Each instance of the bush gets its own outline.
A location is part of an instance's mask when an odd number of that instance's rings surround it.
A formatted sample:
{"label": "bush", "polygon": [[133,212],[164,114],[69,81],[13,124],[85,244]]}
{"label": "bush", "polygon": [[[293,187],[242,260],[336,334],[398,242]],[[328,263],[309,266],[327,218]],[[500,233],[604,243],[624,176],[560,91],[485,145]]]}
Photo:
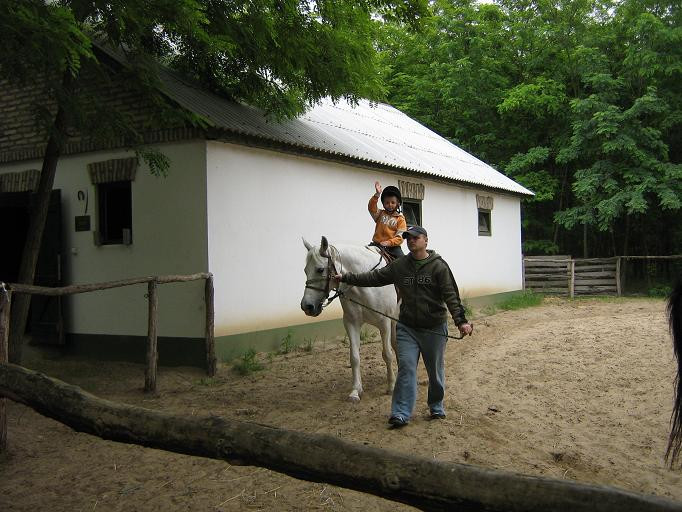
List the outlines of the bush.
{"label": "bush", "polygon": [[248,375],[253,372],[262,370],[264,368],[262,364],[257,361],[256,358],[257,352],[252,348],[250,348],[233,367],[236,372],[243,376]]}

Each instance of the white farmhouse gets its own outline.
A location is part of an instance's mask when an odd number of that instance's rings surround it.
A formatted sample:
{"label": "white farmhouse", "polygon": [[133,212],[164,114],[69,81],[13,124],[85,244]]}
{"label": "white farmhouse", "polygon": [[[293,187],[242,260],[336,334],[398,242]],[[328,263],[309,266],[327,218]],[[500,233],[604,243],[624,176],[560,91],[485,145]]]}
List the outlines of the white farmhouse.
{"label": "white farmhouse", "polygon": [[[317,244],[323,234],[333,243],[369,243],[374,227],[366,206],[376,181],[401,187],[408,222],[422,224],[429,231],[429,243],[450,263],[463,296],[470,299],[522,289],[520,200],[533,193],[392,107],[363,101],[356,105],[324,101],[298,119],[281,123],[269,121],[257,109],[224,100],[164,71],[164,92],[172,103],[203,118],[209,128],[161,130],[148,135],[149,142],[169,157],[171,165],[168,177],[153,177],[125,146],[112,142],[108,148],[94,147],[86,142],[72,143],[59,161],[55,184],[55,214],[50,222],[43,260],[55,263],[51,284],[93,283],[137,276],[210,272],[215,275],[216,341],[218,359],[232,357],[248,347],[273,351],[289,331],[297,342],[342,333],[338,303],[313,320],[305,316],[299,307],[304,288],[304,249],[301,237]],[[34,325],[42,313],[51,312],[68,348],[105,357],[143,359],[147,326],[146,287],[142,285],[67,297],[60,303],[42,301],[33,307]],[[31,107],[16,100],[22,92],[0,81],[0,225],[5,241],[0,280],[11,281],[16,271],[26,224],[26,201],[40,169],[44,141],[27,128],[32,122]],[[203,360],[203,283],[163,284],[159,290],[159,348],[161,363],[200,364]]]}

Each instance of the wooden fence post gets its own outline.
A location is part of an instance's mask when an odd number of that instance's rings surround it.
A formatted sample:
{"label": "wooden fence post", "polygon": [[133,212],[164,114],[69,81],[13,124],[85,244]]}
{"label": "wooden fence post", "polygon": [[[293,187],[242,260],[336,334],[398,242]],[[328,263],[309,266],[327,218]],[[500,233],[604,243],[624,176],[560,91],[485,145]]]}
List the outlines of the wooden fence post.
{"label": "wooden fence post", "polygon": [[216,375],[216,358],[215,349],[214,326],[214,294],[213,275],[210,273],[205,282],[205,305],[206,311],[205,334],[207,374],[210,378]]}
{"label": "wooden fence post", "polygon": [[148,329],[147,352],[146,362],[147,364],[145,375],[145,392],[151,392],[156,391],[157,364],[158,360],[157,339],[158,311],[157,281],[154,277],[148,284]]}
{"label": "wooden fence post", "polygon": [[[4,283],[0,283],[0,364],[8,364],[8,343],[10,319],[11,296],[11,292],[7,290]],[[0,454],[7,450],[7,402],[6,398],[0,398]]]}
{"label": "wooden fence post", "polygon": [[616,262],[616,282],[617,296],[620,297],[622,293],[621,282],[621,257],[617,257]]}
{"label": "wooden fence post", "polygon": [[575,295],[575,260],[571,259],[569,264],[570,266],[570,283],[569,295],[571,299],[573,299]]}

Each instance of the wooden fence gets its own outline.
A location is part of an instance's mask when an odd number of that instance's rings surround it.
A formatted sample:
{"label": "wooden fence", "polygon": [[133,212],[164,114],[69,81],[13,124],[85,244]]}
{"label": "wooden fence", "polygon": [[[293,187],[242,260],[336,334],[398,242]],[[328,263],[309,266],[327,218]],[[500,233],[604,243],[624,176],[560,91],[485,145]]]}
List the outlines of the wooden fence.
{"label": "wooden fence", "polygon": [[[157,288],[159,284],[205,280],[205,306],[206,312],[205,333],[206,367],[209,376],[215,376],[216,364],[214,333],[214,300],[213,277],[211,273],[198,273],[189,275],[148,276],[108,282],[74,285],[54,288],[12,283],[0,283],[0,288],[3,292],[3,310],[6,314],[0,318],[8,318],[13,293],[22,293],[34,295],[59,296],[76,294],[147,283],[148,315],[148,327],[145,382],[145,391],[156,391],[156,381],[158,356],[157,337],[158,315],[158,305]],[[0,326],[0,332],[8,336],[9,324]],[[2,358],[3,351],[6,347],[0,349],[0,363],[7,361],[6,356]]]}
{"label": "wooden fence", "polygon": [[[158,353],[157,335],[158,317],[158,305],[157,288],[159,284],[205,280],[205,303],[206,315],[205,332],[206,366],[207,374],[212,377],[216,371],[216,364],[214,330],[214,296],[213,277],[211,273],[198,273],[189,275],[148,276],[109,282],[75,285],[54,288],[12,283],[8,284],[0,282],[0,364],[6,364],[8,360],[9,321],[12,297],[12,293],[22,293],[34,295],[61,296],[95,291],[146,283],[148,287],[148,328],[145,375],[145,392],[156,392]],[[6,450],[7,438],[7,423],[5,399],[0,399],[0,452]]]}
{"label": "wooden fence", "polygon": [[622,296],[622,282],[621,269],[623,260],[667,260],[682,259],[682,255],[658,256],[622,256],[607,258],[574,259],[566,255],[553,256],[531,256],[523,258],[523,272],[524,288],[542,293],[566,295],[572,297],[579,295],[613,295]]}

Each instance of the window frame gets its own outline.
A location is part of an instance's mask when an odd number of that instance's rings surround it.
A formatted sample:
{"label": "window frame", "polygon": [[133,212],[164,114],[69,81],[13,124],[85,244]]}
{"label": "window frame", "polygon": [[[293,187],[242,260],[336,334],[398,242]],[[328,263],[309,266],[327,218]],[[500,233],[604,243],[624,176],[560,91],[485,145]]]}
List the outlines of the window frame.
{"label": "window frame", "polygon": [[422,200],[409,198],[403,198],[402,205],[402,212],[405,217],[406,223],[408,227],[415,224],[411,224],[408,222],[407,215],[405,215],[405,204],[415,205],[417,210],[418,220],[416,225],[422,226],[423,219],[422,218]]}
{"label": "window frame", "polygon": [[[109,181],[96,184],[97,210],[97,222],[96,245],[132,245],[132,239],[133,210],[132,203],[132,181],[128,180],[120,180],[118,181]],[[110,208],[108,208],[111,192],[117,189],[118,192],[125,188],[129,196],[127,212],[121,212],[121,216],[126,216],[125,222],[122,222],[121,233],[120,237],[113,237],[110,232],[112,228],[109,221]],[[124,204],[121,208],[125,208]]]}
{"label": "window frame", "polygon": [[[477,211],[478,236],[485,236],[492,237],[492,210],[483,208],[478,208]],[[486,216],[487,229],[482,229],[481,224],[481,215]]]}

